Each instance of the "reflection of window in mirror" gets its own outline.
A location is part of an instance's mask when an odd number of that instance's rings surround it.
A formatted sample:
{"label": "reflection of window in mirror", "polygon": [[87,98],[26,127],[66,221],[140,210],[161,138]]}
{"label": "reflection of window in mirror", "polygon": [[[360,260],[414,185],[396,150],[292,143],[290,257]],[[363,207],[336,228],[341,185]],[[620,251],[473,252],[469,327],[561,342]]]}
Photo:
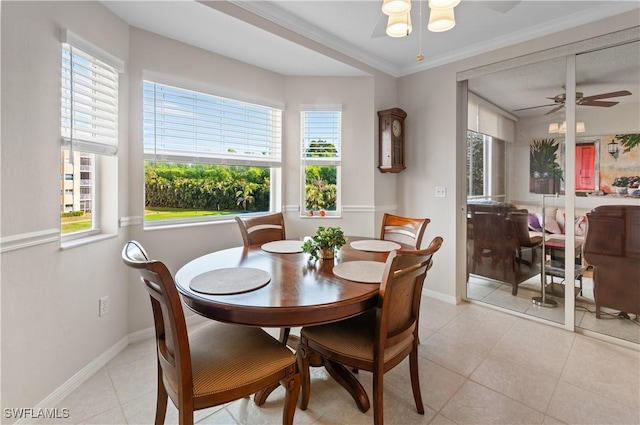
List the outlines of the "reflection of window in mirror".
{"label": "reflection of window in mirror", "polygon": [[[585,192],[598,191],[600,188],[600,140],[592,138],[580,139],[576,140],[575,153],[575,188],[576,192]],[[561,148],[563,174],[564,176],[565,162],[565,141],[561,142],[562,150]],[[561,190],[564,191],[564,180],[561,185]]]}

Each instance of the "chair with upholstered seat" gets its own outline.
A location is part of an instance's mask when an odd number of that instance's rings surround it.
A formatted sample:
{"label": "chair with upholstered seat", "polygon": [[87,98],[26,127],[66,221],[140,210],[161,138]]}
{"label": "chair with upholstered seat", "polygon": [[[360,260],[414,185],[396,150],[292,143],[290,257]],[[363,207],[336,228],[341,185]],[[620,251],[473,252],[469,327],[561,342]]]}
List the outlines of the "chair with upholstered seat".
{"label": "chair with upholstered seat", "polygon": [[280,212],[271,214],[258,216],[235,216],[240,229],[244,246],[263,244],[269,242],[286,239],[285,224],[283,214]]}
{"label": "chair with upholstered seat", "polygon": [[426,218],[412,218],[399,216],[386,213],[383,216],[380,235],[380,239],[400,243],[415,249],[420,249],[423,236],[430,219]]}
{"label": "chair with upholstered seat", "polygon": [[432,265],[432,256],[440,249],[443,239],[437,236],[425,250],[397,250],[390,253],[386,262],[382,282],[379,289],[379,295],[377,307],[353,318],[330,324],[301,328],[301,339],[297,355],[302,381],[301,409],[307,409],[310,396],[310,388],[309,359],[319,355],[325,362],[335,362],[355,369],[373,372],[373,389],[374,423],[379,425],[383,424],[383,375],[409,356],[410,376],[414,400],[418,413],[424,414],[419,382],[418,363],[418,323],[422,289],[427,272]]}
{"label": "chair with upholstered seat", "polygon": [[219,405],[254,394],[264,388],[280,382],[286,390],[284,403],[283,424],[292,425],[300,386],[300,377],[295,358],[289,349],[261,329],[213,322],[188,335],[182,304],[171,273],[162,262],[150,260],[143,248],[138,242],[130,241],[123,248],[122,259],[128,266],[138,270],[145,288],[150,296],[155,324],[157,352],[157,399],[155,425],[164,424],[168,398],[177,406],[180,424],[193,424],[193,411]]}

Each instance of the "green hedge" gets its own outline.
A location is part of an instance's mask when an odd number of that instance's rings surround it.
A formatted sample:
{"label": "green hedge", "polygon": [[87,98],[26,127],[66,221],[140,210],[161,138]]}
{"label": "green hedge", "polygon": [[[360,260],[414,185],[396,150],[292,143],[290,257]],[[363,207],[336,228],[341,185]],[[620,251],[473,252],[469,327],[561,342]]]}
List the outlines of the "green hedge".
{"label": "green hedge", "polygon": [[159,163],[155,166],[151,163],[145,163],[145,206],[150,207],[185,209],[220,210],[243,210],[242,199],[247,196],[246,210],[263,211],[269,211],[270,179],[270,172],[269,168],[250,167],[195,165],[164,163]]}

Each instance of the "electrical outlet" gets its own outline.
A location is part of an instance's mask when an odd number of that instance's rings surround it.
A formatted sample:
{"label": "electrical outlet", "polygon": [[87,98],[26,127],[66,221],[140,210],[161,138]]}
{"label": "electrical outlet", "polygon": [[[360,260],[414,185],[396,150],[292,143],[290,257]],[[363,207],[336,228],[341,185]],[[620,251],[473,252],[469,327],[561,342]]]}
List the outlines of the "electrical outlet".
{"label": "electrical outlet", "polygon": [[99,299],[99,317],[103,316],[109,312],[109,296],[105,296]]}
{"label": "electrical outlet", "polygon": [[435,197],[445,198],[446,196],[446,188],[444,187],[435,187]]}

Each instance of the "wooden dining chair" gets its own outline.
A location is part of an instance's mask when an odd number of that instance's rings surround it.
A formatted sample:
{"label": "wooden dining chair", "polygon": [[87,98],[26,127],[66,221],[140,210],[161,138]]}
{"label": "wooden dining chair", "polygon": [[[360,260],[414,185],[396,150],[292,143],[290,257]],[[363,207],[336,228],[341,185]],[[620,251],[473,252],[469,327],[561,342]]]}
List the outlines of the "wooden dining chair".
{"label": "wooden dining chair", "polygon": [[[243,245],[246,247],[259,244],[286,239],[286,235],[284,218],[282,212],[265,215],[244,217],[240,216],[236,216],[236,222],[238,223],[243,241]],[[290,332],[290,328],[282,328],[280,332],[280,341],[288,343]],[[293,345],[297,345],[297,339],[295,339],[288,344]]]}
{"label": "wooden dining chair", "polygon": [[142,246],[137,241],[130,241],[123,247],[122,258],[125,264],[139,271],[143,283],[150,296],[155,324],[157,352],[157,399],[155,421],[156,425],[164,424],[168,396],[178,409],[179,424],[193,424],[193,412],[246,397],[276,383],[280,382],[286,390],[284,403],[283,424],[292,425],[300,387],[300,378],[295,357],[288,348],[259,328],[213,322],[193,333],[188,335],[182,304],[171,273],[162,262],[150,260]]}
{"label": "wooden dining chair", "polygon": [[436,236],[425,250],[402,250],[392,251],[387,258],[383,278],[380,287],[377,307],[353,318],[330,324],[302,328],[297,355],[302,381],[301,410],[307,409],[310,395],[309,359],[318,355],[326,362],[335,362],[355,369],[373,372],[373,390],[374,424],[379,425],[384,423],[383,406],[383,374],[397,365],[408,356],[410,360],[410,375],[413,394],[418,413],[424,414],[419,382],[418,363],[418,323],[422,289],[427,272],[432,267],[432,257],[440,248],[444,240]]}
{"label": "wooden dining chair", "polygon": [[286,239],[285,224],[283,214],[279,212],[266,215],[256,216],[236,216],[236,220],[239,226],[243,241],[244,246],[248,246]]}
{"label": "wooden dining chair", "polygon": [[383,216],[380,235],[380,240],[386,240],[404,244],[415,249],[420,249],[423,236],[430,219],[426,218],[412,218],[399,216],[386,213]]}

